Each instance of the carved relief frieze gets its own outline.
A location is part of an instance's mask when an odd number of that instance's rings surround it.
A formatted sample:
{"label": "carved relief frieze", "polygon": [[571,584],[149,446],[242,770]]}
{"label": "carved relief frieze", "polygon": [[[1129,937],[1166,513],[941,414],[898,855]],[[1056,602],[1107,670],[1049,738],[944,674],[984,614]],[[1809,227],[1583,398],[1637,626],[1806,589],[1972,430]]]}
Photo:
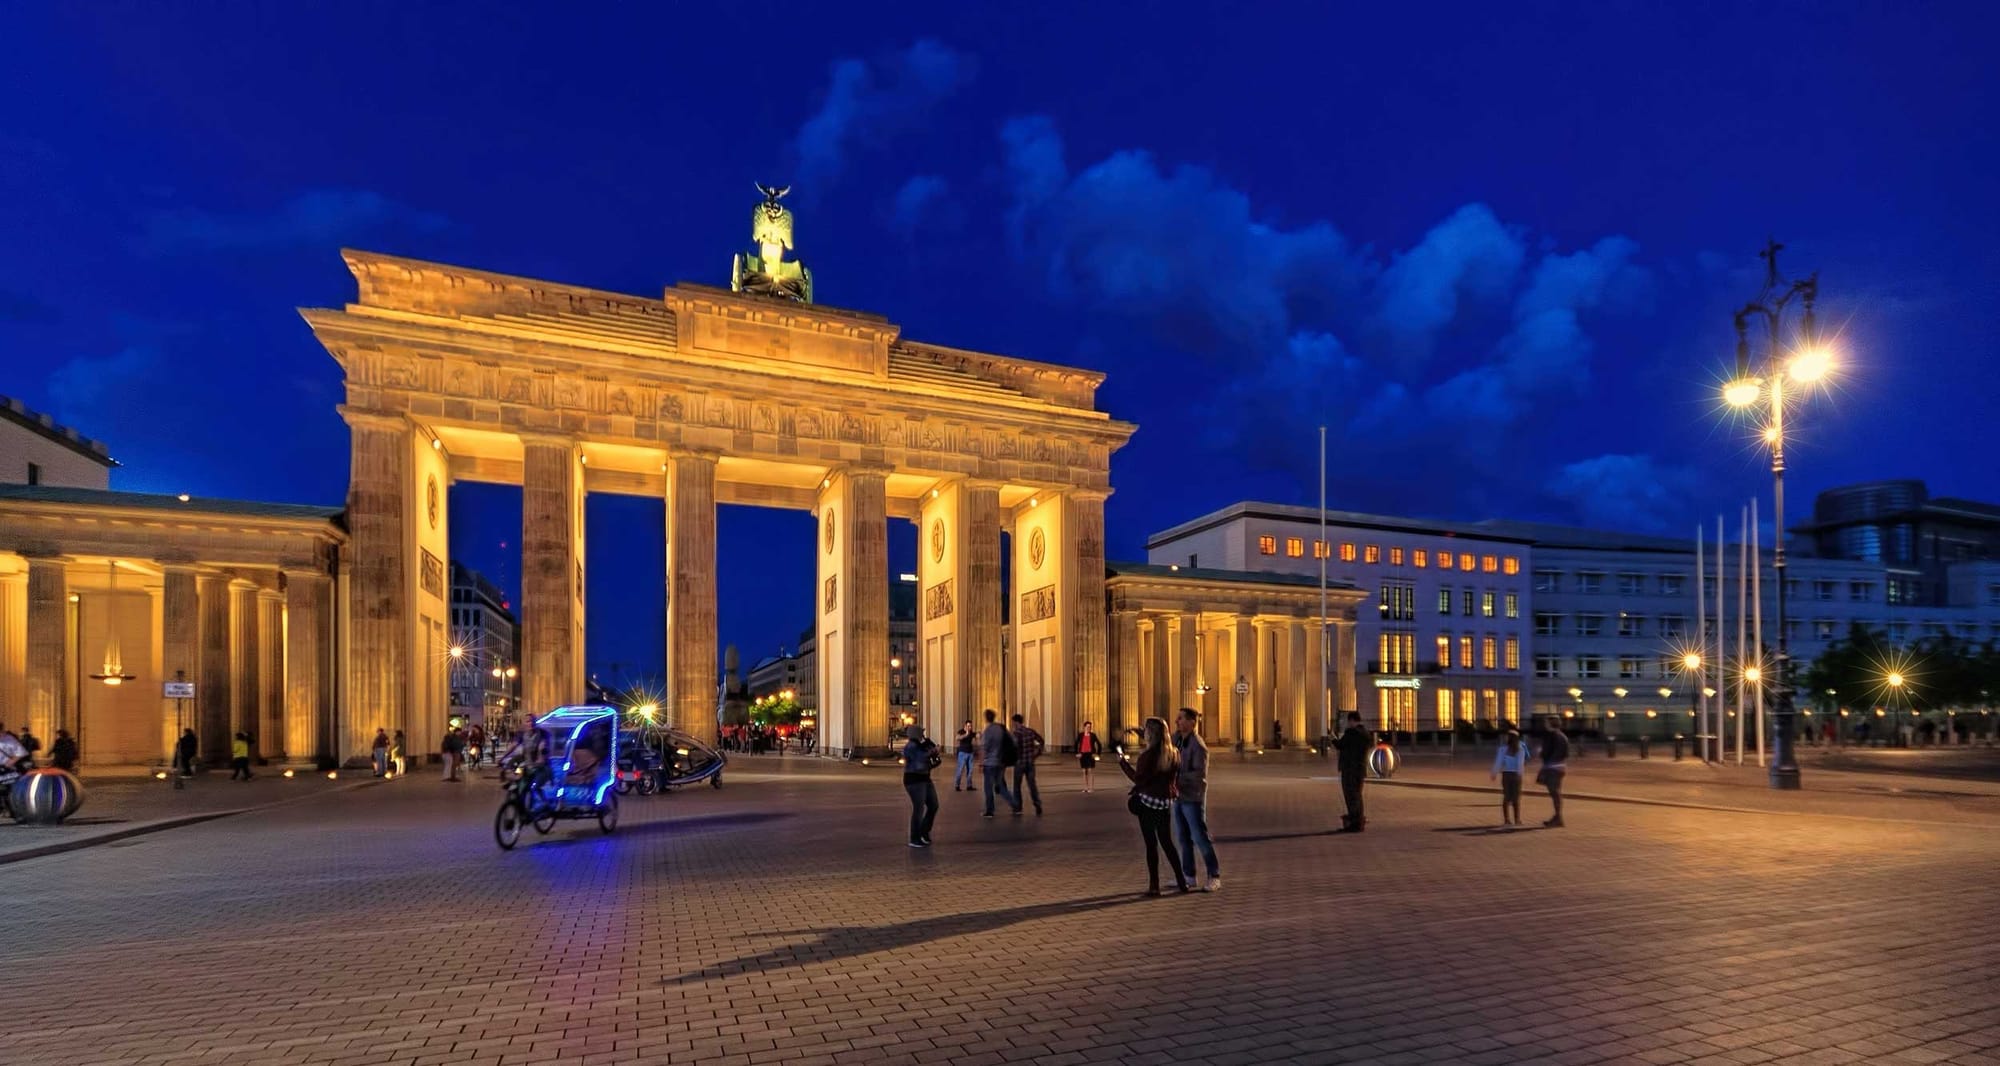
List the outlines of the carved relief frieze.
{"label": "carved relief frieze", "polygon": [[613,415],[632,416],[636,413],[631,393],[623,387],[611,388],[605,400],[606,410]]}
{"label": "carved relief frieze", "polygon": [[381,358],[381,372],[380,383],[387,387],[403,389],[418,389],[423,386],[416,359],[407,355],[386,355]]}
{"label": "carved relief frieze", "polygon": [[512,371],[501,371],[499,379],[499,394],[503,402],[511,404],[529,404],[534,402],[534,375],[528,372]]}
{"label": "carved relief frieze", "polygon": [[825,579],[823,593],[823,614],[833,614],[837,606],[837,575],[830,575]]}
{"label": "carved relief frieze", "polygon": [[777,418],[774,408],[768,404],[757,404],[754,409],[752,420],[752,428],[756,431],[762,433],[773,433],[777,431],[778,425]]}
{"label": "carved relief frieze", "polygon": [[420,548],[420,585],[423,591],[440,599],[444,599],[444,567],[442,561],[435,555],[426,549]]}
{"label": "carved relief frieze", "polygon": [[473,397],[479,395],[479,383],[476,368],[463,362],[454,362],[445,375],[444,391],[450,395],[462,397]]}
{"label": "carved relief frieze", "polygon": [[577,379],[565,376],[552,376],[553,398],[554,405],[562,408],[577,409],[585,406],[584,383]]}
{"label": "carved relief frieze", "polygon": [[924,617],[926,621],[934,621],[951,615],[953,611],[952,581],[948,579],[925,590],[925,612]]}
{"label": "carved relief frieze", "polygon": [[685,415],[686,405],[685,397],[678,393],[667,393],[662,396],[660,406],[660,419],[677,423],[686,421]]}
{"label": "carved relief frieze", "polygon": [[864,425],[859,418],[850,414],[842,417],[839,426],[839,439],[852,442],[864,442],[867,436]]}
{"label": "carved relief frieze", "polygon": [[1023,623],[1031,623],[1054,617],[1056,610],[1056,598],[1054,585],[1050,585],[1023,592],[1021,598],[1021,619]]}

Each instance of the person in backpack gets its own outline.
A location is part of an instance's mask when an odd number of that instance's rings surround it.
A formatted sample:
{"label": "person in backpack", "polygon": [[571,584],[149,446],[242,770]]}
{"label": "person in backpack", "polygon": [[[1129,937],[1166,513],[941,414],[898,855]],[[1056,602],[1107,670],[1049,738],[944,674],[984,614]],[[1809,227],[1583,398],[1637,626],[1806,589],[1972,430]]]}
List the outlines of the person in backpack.
{"label": "person in backpack", "polygon": [[938,793],[931,779],[931,771],[942,762],[941,756],[935,744],[927,738],[921,725],[913,724],[905,729],[906,743],[902,750],[903,784],[911,803],[910,831],[908,845],[912,848],[928,848],[931,844],[931,831],[939,809]]}
{"label": "person in backpack", "polygon": [[1502,785],[1503,825],[1521,825],[1520,801],[1523,770],[1530,755],[1517,730],[1509,729],[1505,741],[1497,750],[1490,777],[1499,779]]}
{"label": "person in backpack", "polygon": [[1121,755],[1118,766],[1133,783],[1128,796],[1128,808],[1138,820],[1146,853],[1149,886],[1144,895],[1154,897],[1161,895],[1158,866],[1160,853],[1164,853],[1175,877],[1177,891],[1184,894],[1191,890],[1171,837],[1170,813],[1176,792],[1178,761],[1176,750],[1169,741],[1166,721],[1151,716],[1143,724],[1144,747],[1136,761]]}
{"label": "person in backpack", "polygon": [[1553,806],[1553,816],[1543,823],[1547,828],[1560,828],[1564,826],[1562,814],[1562,786],[1566,771],[1566,762],[1570,749],[1569,741],[1557,722],[1552,720],[1546,728],[1540,753],[1541,765],[1536,782],[1546,787]]}
{"label": "person in backpack", "polygon": [[956,739],[956,763],[954,777],[954,791],[974,790],[974,769],[978,734],[971,721],[967,719],[958,732]]}
{"label": "person in backpack", "polygon": [[1022,813],[1019,797],[1008,789],[1004,772],[1019,759],[1012,733],[999,722],[997,712],[988,708],[984,713],[986,724],[980,737],[981,759],[985,801],[984,818],[994,818],[994,799],[996,792],[1012,809],[1015,816]]}
{"label": "person in backpack", "polygon": [[1012,736],[1017,754],[1013,775],[1012,789],[1015,796],[1016,813],[1020,813],[1021,802],[1024,797],[1031,799],[1038,817],[1043,813],[1035,771],[1036,760],[1045,748],[1045,741],[1039,732],[1026,724],[1023,714],[1016,713],[1012,717]]}

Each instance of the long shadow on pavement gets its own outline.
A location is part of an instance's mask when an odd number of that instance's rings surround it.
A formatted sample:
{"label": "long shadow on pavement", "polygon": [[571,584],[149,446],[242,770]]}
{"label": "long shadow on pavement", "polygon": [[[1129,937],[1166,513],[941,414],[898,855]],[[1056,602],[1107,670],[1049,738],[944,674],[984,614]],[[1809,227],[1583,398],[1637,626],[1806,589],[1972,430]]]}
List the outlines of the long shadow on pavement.
{"label": "long shadow on pavement", "polygon": [[661,980],[666,985],[687,984],[797,966],[816,965],[965,935],[983,933],[1038,919],[1082,914],[1143,900],[1136,894],[1118,894],[931,918],[884,926],[847,926],[762,935],[809,935],[818,938],[814,941],[775,948]]}
{"label": "long shadow on pavement", "polygon": [[1501,826],[1494,826],[1486,825],[1447,827],[1433,827],[1430,831],[1438,833],[1451,833],[1468,836],[1493,835],[1507,835],[1524,832],[1542,831],[1550,827],[1541,825]]}
{"label": "long shadow on pavement", "polygon": [[[696,833],[714,829],[739,828],[793,817],[792,812],[739,812],[740,813],[704,815],[630,825],[622,823],[609,835],[609,839],[644,837],[655,835]],[[608,838],[604,834],[553,836],[566,825],[595,825],[592,818],[559,821],[551,836],[532,845],[535,848],[566,847]]]}

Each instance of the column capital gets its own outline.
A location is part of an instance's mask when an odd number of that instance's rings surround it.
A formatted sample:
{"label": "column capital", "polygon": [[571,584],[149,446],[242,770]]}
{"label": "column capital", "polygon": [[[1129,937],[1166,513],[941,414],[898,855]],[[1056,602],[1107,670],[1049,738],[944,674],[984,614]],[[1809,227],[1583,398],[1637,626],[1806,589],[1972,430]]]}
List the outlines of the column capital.
{"label": "column capital", "polygon": [[686,460],[702,461],[712,464],[717,462],[724,455],[720,449],[708,448],[675,446],[666,449],[670,462],[678,462]]}
{"label": "column capital", "polygon": [[576,447],[580,442],[574,436],[556,431],[527,429],[528,430],[517,430],[515,434],[524,446],[531,444],[550,446]]}
{"label": "column capital", "polygon": [[1063,495],[1069,499],[1081,503],[1104,503],[1113,492],[1109,489],[1083,488],[1070,488],[1062,490]]}
{"label": "column capital", "polygon": [[1002,480],[967,476],[954,479],[962,488],[969,489],[989,490],[997,492],[1005,487],[1007,483]]}
{"label": "column capital", "polygon": [[826,476],[843,475],[850,478],[869,477],[885,478],[895,472],[896,468],[889,464],[860,462],[848,462],[830,468]]}
{"label": "column capital", "polygon": [[351,429],[371,429],[393,431],[402,431],[410,428],[411,424],[406,416],[400,413],[379,411],[356,407],[346,404],[340,404],[336,410]]}

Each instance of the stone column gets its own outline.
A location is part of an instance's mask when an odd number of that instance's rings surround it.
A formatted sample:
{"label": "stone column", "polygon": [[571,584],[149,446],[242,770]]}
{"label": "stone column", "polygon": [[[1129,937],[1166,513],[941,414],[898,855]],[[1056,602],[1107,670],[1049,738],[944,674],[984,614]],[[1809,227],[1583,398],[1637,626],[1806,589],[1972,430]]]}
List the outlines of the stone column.
{"label": "stone column", "polygon": [[1196,691],[1200,667],[1199,644],[1199,614],[1183,611],[1178,615],[1177,648],[1177,678],[1174,711],[1181,707],[1198,707],[1200,698]]}
{"label": "stone column", "polygon": [[968,557],[968,586],[962,594],[963,629],[959,636],[968,660],[969,705],[965,716],[980,724],[985,709],[999,710],[1003,707],[1002,616],[1001,589],[1002,579],[1001,524],[998,482],[970,481],[963,483],[965,531],[962,547]]}
{"label": "stone column", "polygon": [[874,753],[889,747],[888,660],[888,571],[886,541],[886,468],[851,467],[844,471],[847,483],[845,580],[849,586],[840,606],[844,613],[848,723],[848,744],[851,751]]}
{"label": "stone column", "polygon": [[[1172,668],[1172,642],[1173,636],[1167,615],[1156,614],[1152,616],[1150,704],[1145,716],[1165,716],[1169,714],[1168,706],[1175,690]],[[1135,729],[1142,723],[1142,719],[1131,724]]]}
{"label": "stone column", "polygon": [[674,723],[705,743],[713,744],[717,737],[716,675],[718,659],[716,558],[716,456],[711,453],[677,453],[671,461],[666,512],[668,564],[667,661],[671,712]]}
{"label": "stone column", "polygon": [[[334,759],[339,753],[325,750],[325,741],[332,734],[327,717],[331,707],[322,670],[327,660],[329,585],[326,575],[306,569],[285,571],[285,631],[283,752],[289,761],[301,762],[321,756]],[[366,756],[370,748],[366,745],[347,748],[344,753]]]}
{"label": "stone column", "polygon": [[1254,714],[1244,738],[1246,744],[1255,745],[1267,741],[1270,722],[1278,712],[1279,703],[1277,661],[1278,634],[1277,623],[1259,621],[1257,625],[1257,672],[1254,690]]}
{"label": "stone column", "polygon": [[[163,567],[162,596],[162,681],[198,681],[201,671],[201,620],[196,572],[190,567],[170,564]],[[162,708],[163,730],[170,738],[169,752],[183,729],[195,728],[199,735],[200,693],[198,686],[196,701],[164,700]]]}
{"label": "stone column", "polygon": [[256,595],[258,650],[258,690],[254,728],[258,755],[267,759],[285,756],[284,644],[283,623],[284,595],[276,589],[260,588]]}
{"label": "stone column", "polygon": [[1218,717],[1221,704],[1221,691],[1227,686],[1223,679],[1222,631],[1214,628],[1200,630],[1201,682],[1207,685],[1207,691],[1198,696],[1199,702],[1193,705],[1205,715],[1202,727],[1207,738],[1218,738],[1221,733]]}
{"label": "stone column", "polygon": [[1287,627],[1288,646],[1287,665],[1292,694],[1284,706],[1285,739],[1288,744],[1299,744],[1306,736],[1307,709],[1316,687],[1316,679],[1307,672],[1308,658],[1306,626],[1300,622],[1291,622]]}
{"label": "stone column", "polygon": [[1116,737],[1122,729],[1140,720],[1141,641],[1138,626],[1139,613],[1135,610],[1121,608],[1111,615],[1112,662],[1114,670],[1114,697],[1105,720],[1098,723],[1101,728],[1100,737]]}
{"label": "stone column", "polygon": [[1327,731],[1327,709],[1331,704],[1325,657],[1327,633],[1324,625],[1318,618],[1305,622],[1307,689],[1309,695],[1301,740],[1316,743],[1318,736]]}
{"label": "stone column", "polygon": [[[229,584],[231,624],[230,654],[231,662],[231,732],[258,733],[260,729],[262,684],[261,637],[258,628],[260,615],[257,586],[247,581],[236,580]],[[259,745],[271,742],[259,734],[253,738],[253,757]]]}
{"label": "stone column", "polygon": [[65,564],[60,558],[28,558],[26,626],[26,721],[38,736],[51,739],[67,708],[70,670],[67,653],[70,609]]}
{"label": "stone column", "polygon": [[1336,621],[1335,646],[1336,655],[1335,672],[1335,693],[1336,709],[1340,715],[1359,709],[1356,684],[1357,624],[1354,620]]}
{"label": "stone column", "polygon": [[233,722],[234,684],[232,672],[231,642],[234,631],[230,579],[224,576],[203,576],[199,581],[200,643],[197,713],[198,758],[207,766],[226,765],[229,755]]}
{"label": "stone column", "polygon": [[539,713],[579,701],[584,695],[582,660],[581,463],[576,443],[564,437],[523,435],[523,511],[521,603],[521,665],[528,713]]}
{"label": "stone column", "polygon": [[1072,639],[1070,648],[1073,695],[1067,706],[1071,717],[1067,722],[1051,723],[1060,727],[1052,744],[1059,744],[1074,736],[1082,720],[1103,721],[1108,703],[1108,657],[1104,503],[1109,493],[1095,490],[1074,490],[1067,494],[1068,508],[1066,527],[1070,549],[1069,571]]}
{"label": "stone column", "polygon": [[[1234,676],[1228,679],[1230,698],[1229,727],[1231,737],[1243,743],[1250,743],[1256,734],[1255,719],[1257,708],[1254,688],[1261,676],[1256,669],[1258,643],[1256,626],[1253,620],[1239,615],[1232,618],[1231,627],[1234,650]],[[1252,686],[1252,690],[1239,695],[1234,689],[1238,682]]]}
{"label": "stone column", "polygon": [[27,660],[26,616],[27,576],[23,571],[0,572],[0,707],[26,708],[28,701],[26,684]]}
{"label": "stone column", "polygon": [[346,518],[350,539],[345,553],[349,602],[346,704],[338,750],[349,759],[367,759],[376,729],[403,729],[408,717],[409,672],[406,660],[413,621],[406,540],[413,501],[406,498],[410,488],[411,427],[402,416],[371,412],[343,406],[340,411],[350,428],[352,460]]}

